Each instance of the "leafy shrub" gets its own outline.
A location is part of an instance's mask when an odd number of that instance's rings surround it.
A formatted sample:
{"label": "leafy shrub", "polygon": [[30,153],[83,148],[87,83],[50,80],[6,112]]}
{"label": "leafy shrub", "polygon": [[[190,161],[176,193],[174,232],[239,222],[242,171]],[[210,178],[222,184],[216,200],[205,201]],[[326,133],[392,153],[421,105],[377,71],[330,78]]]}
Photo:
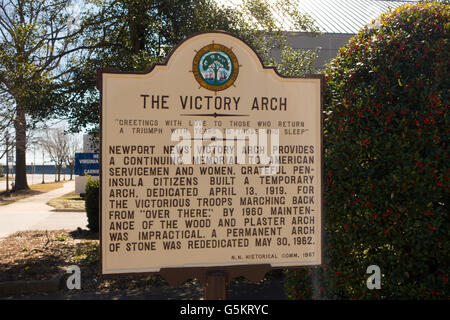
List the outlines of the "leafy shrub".
{"label": "leafy shrub", "polygon": [[99,190],[100,184],[99,180],[93,180],[90,176],[86,185],[85,204],[88,221],[88,227],[91,231],[98,232],[99,230]]}
{"label": "leafy shrub", "polygon": [[[325,262],[321,269],[321,298],[399,299],[403,298],[430,299],[448,299],[449,237],[448,201],[449,197],[449,163],[448,146],[450,126],[448,120],[449,94],[449,40],[450,26],[449,5],[441,3],[421,3],[414,5],[407,5],[385,15],[360,31],[339,53],[337,58],[328,66],[324,106],[326,115],[324,121],[325,168],[324,177],[325,214]],[[380,290],[367,290],[366,281],[369,276],[366,271],[370,265],[379,265],[382,274]],[[309,296],[304,286],[290,285],[287,290],[293,298]],[[297,277],[297,282],[311,282],[310,276],[292,271],[288,278]]]}
{"label": "leafy shrub", "polygon": [[288,299],[308,300],[313,298],[312,290],[311,277],[312,269],[303,268],[294,270],[287,269],[286,274],[287,274],[284,285],[286,290],[286,295]]}

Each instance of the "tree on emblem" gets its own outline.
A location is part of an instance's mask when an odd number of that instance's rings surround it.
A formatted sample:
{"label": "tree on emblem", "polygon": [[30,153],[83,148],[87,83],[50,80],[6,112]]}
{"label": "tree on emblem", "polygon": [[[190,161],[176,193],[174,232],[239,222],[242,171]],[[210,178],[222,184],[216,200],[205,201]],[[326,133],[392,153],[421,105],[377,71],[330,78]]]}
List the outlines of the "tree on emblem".
{"label": "tree on emblem", "polygon": [[205,57],[205,58],[202,63],[203,70],[207,71],[209,70],[213,72],[214,74],[214,84],[217,84],[218,76],[218,72],[222,69],[228,71],[230,67],[228,60],[219,53],[217,51],[216,53],[212,53]]}

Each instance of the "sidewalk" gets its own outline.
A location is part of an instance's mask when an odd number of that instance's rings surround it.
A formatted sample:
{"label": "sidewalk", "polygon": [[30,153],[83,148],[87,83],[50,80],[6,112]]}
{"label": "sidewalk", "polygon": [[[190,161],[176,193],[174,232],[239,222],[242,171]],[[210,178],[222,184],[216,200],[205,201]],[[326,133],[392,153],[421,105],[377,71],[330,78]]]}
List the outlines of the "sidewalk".
{"label": "sidewalk", "polygon": [[85,212],[56,212],[54,208],[45,204],[50,200],[74,191],[74,181],[70,181],[65,183],[63,187],[49,192],[23,199],[11,204],[0,207],[0,239],[18,231],[31,230],[48,230],[69,229],[73,230],[79,227],[85,229],[87,224],[87,217]]}

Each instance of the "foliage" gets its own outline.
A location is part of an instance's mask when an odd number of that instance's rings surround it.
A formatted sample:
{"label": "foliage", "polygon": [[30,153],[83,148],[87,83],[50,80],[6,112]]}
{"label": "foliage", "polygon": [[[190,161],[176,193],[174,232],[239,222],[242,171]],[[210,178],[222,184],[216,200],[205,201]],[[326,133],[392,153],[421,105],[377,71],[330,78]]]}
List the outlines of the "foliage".
{"label": "foliage", "polygon": [[[448,60],[450,24],[449,6],[445,4],[424,3],[404,6],[386,14],[363,29],[343,48],[327,70],[327,85],[325,99],[324,143],[325,147],[325,262],[320,271],[323,276],[321,297],[351,299],[448,299],[449,235],[448,201],[449,197],[449,180],[448,155],[449,127],[448,117],[449,95]],[[370,290],[366,288],[367,268],[371,265],[379,265],[382,274],[380,290]],[[297,290],[292,286],[289,291],[296,299],[305,295],[304,287]]]}
{"label": "foliage", "polygon": [[312,269],[302,268],[293,270],[289,269],[287,270],[287,274],[284,285],[286,292],[286,297],[289,299],[305,300],[309,300],[313,298],[312,286],[310,273],[312,273]]}
{"label": "foliage", "polygon": [[[95,47],[74,73],[66,98],[68,108],[62,110],[71,125],[71,130],[77,132],[83,127],[88,127],[95,132],[99,125],[99,93],[96,87],[96,72],[98,68],[112,67],[127,71],[148,70],[153,63],[162,63],[174,47],[188,36],[202,31],[221,30],[230,32],[240,37],[254,47],[266,65],[276,66],[280,72],[286,75],[299,75],[312,72],[317,51],[296,51],[289,46],[286,35],[276,23],[276,18],[271,14],[270,5],[266,0],[245,0],[243,5],[236,9],[218,5],[216,0],[148,0],[140,1],[110,0],[101,2],[97,9],[92,11],[92,17],[87,17],[88,21],[93,21],[84,33],[84,41]],[[297,0],[278,0],[275,4],[293,20],[293,24],[297,29],[315,33],[312,20],[300,14],[295,8]],[[280,51],[280,59],[276,60],[272,57],[274,48]]]}
{"label": "foliage", "polygon": [[[315,60],[316,60],[318,50],[304,50],[294,49],[289,43],[287,37],[289,33],[282,24],[284,20],[289,21],[292,31],[299,31],[308,33],[312,36],[317,36],[320,32],[313,19],[298,10],[300,0],[277,0],[270,3],[266,0],[244,0],[242,5],[238,7],[240,15],[241,23],[235,33],[250,44],[255,49],[265,65],[275,67],[277,71],[285,76],[301,76],[305,74],[313,73]],[[277,18],[272,9],[275,9],[282,16]],[[278,58],[275,57],[279,54]]]}
{"label": "foliage", "polygon": [[70,123],[72,131],[78,132],[84,127],[93,128],[95,132],[99,125],[99,93],[96,87],[96,69],[101,68],[112,67],[128,71],[149,69],[153,63],[162,62],[173,47],[188,35],[211,28],[229,30],[234,24],[232,14],[227,10],[220,10],[212,0],[148,0],[138,1],[116,0],[100,1],[90,15],[85,17],[86,21],[91,21],[90,26],[83,31],[84,42],[89,43],[93,48],[79,66],[72,74],[72,80],[65,97],[68,108],[61,110],[61,115],[66,117]]}
{"label": "foliage", "polygon": [[0,1],[0,117],[7,122],[7,126],[14,125],[16,144],[16,159],[17,173],[15,179],[15,190],[28,189],[25,170],[26,158],[26,131],[39,120],[46,119],[53,115],[55,110],[63,104],[64,80],[74,62],[68,58],[84,45],[78,42],[79,31],[70,29],[67,24],[70,13],[67,9],[71,4],[70,0],[17,0],[13,1]]}
{"label": "foliage", "polygon": [[98,232],[99,230],[99,221],[100,209],[99,211],[100,203],[99,195],[100,181],[98,180],[93,180],[90,176],[86,185],[85,205],[88,221],[88,227],[91,231]]}

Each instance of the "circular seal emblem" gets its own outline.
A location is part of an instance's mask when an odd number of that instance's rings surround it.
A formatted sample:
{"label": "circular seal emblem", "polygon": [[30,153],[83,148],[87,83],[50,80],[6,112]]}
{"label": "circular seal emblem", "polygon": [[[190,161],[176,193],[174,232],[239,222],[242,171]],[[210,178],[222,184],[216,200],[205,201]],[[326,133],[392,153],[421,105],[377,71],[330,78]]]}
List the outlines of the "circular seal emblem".
{"label": "circular seal emblem", "polygon": [[233,85],[238,75],[239,69],[239,65],[236,57],[232,50],[220,44],[212,43],[200,49],[195,56],[193,62],[193,71],[195,78],[200,85],[205,88],[212,91],[219,91],[224,90]]}

